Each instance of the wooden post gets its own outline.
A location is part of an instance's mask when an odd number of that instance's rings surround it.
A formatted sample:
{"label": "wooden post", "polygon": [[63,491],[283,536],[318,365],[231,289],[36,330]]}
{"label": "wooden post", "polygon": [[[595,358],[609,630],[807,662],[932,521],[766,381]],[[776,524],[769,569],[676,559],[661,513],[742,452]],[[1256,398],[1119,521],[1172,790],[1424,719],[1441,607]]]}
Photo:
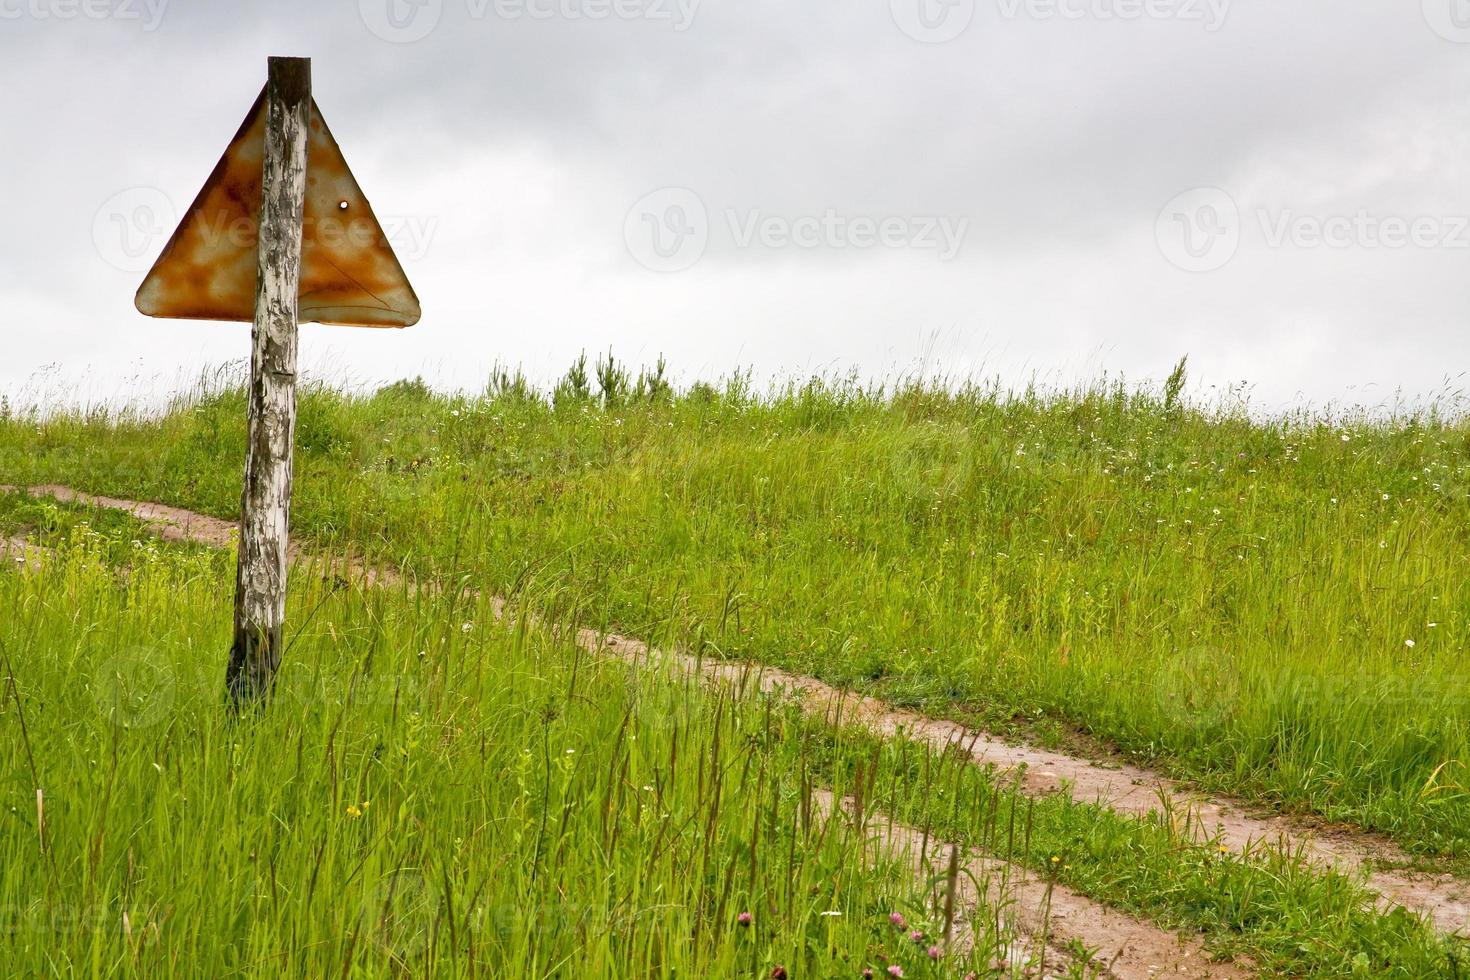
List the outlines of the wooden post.
{"label": "wooden post", "polygon": [[298,341],[297,315],[311,102],[310,59],[270,57],[262,192],[258,226],[258,266],[248,398],[248,438],[240,529],[233,641],[226,678],[227,693],[235,710],[268,699],[281,657],[287,575],[289,510],[291,492]]}

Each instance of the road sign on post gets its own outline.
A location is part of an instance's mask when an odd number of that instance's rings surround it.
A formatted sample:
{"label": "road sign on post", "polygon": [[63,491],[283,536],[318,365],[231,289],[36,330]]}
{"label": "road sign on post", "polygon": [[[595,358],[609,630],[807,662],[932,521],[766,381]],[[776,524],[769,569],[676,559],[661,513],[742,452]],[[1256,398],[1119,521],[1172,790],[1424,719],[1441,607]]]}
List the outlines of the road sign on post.
{"label": "road sign on post", "polygon": [[350,325],[403,327],[419,320],[419,301],[312,98],[309,59],[271,57],[265,89],[137,293],[136,307],[148,316],[251,321],[253,325],[248,391],[248,435],[238,552],[233,641],[226,674],[226,690],[234,710],[268,700],[283,651],[299,319]]}

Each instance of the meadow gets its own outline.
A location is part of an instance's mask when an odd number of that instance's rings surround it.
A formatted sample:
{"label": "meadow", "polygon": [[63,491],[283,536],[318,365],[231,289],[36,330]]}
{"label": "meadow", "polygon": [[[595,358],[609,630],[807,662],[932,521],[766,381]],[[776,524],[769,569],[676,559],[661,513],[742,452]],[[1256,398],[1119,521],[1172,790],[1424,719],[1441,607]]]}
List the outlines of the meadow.
{"label": "meadow", "polygon": [[[79,524],[59,538],[42,574],[0,574],[8,678],[24,708],[7,703],[6,832],[0,839],[8,976],[620,976],[847,975],[899,965],[909,977],[955,977],[995,960],[1004,929],[980,925],[978,946],[938,960],[927,951],[943,934],[905,860],[875,852],[849,819],[813,808],[813,789],[832,768],[777,705],[705,692],[652,671],[641,675],[595,660],[544,631],[497,622],[484,602],[346,589],[304,576],[292,600],[315,610],[314,628],[299,635],[271,710],[248,724],[229,724],[222,709],[217,638],[230,613],[217,599],[232,574],[225,556],[132,542]],[[932,939],[919,944],[889,921],[895,911]],[[35,785],[48,788],[36,809],[29,806]]]}
{"label": "meadow", "polygon": [[[572,376],[553,400],[504,375],[479,397],[435,395],[412,382],[362,396],[317,388],[302,399],[292,525],[304,538],[352,547],[421,575],[471,574],[505,594],[536,580],[557,608],[590,624],[779,665],[1062,744],[1076,737],[1256,799],[1382,830],[1424,854],[1470,855],[1465,646],[1470,620],[1470,424],[1426,411],[1396,418],[1301,416],[1262,421],[1236,409],[1198,410],[1119,383],[1059,395],[913,386],[886,393],[823,380],[759,396],[741,379],[674,395],[660,382],[630,380],[613,365],[613,380]],[[161,418],[85,415],[0,422],[0,472],[9,483],[56,483],[235,516],[244,442],[242,393],[227,387],[184,400]]]}
{"label": "meadow", "polygon": [[[1455,975],[1460,953],[1406,915],[1369,910],[1356,883],[1280,860],[1230,860],[1160,824],[1125,820],[1060,797],[1024,803],[996,775],[894,742],[816,727],[777,700],[711,692],[595,660],[544,630],[496,623],[467,582],[554,621],[617,630],[671,648],[794,670],[928,712],[1099,758],[1130,758],[1262,806],[1381,830],[1427,866],[1463,872],[1470,858],[1464,649],[1469,603],[1470,425],[1450,410],[1261,417],[1234,403],[1204,407],[1181,397],[1182,377],[1161,390],[1109,381],[1066,393],[915,383],[885,389],[825,379],[757,393],[745,377],[674,391],[656,368],[632,376],[610,360],[574,367],[552,393],[499,371],[481,394],[443,395],[412,381],[365,393],[313,386],[302,397],[292,527],[298,539],[398,569],[440,591],[335,589],[307,577],[294,585],[285,702],[242,731],[227,726],[219,689],[231,578],[229,556],[154,543],[127,522],[16,495],[0,498],[0,529],[42,536],[60,557],[40,575],[0,575],[1,637],[14,678],[4,722],[24,703],[30,746],[10,742],[8,801],[29,800],[35,782],[69,787],[46,803],[44,852],[34,814],[12,808],[1,906],[128,911],[128,927],[22,931],[24,964],[106,975],[386,970],[465,975],[492,964],[512,975],[571,975],[852,976],[901,956],[909,976],[984,974],[1007,941],[1002,927],[981,931],[973,953],[931,961],[894,941],[888,913],[934,919],[903,858],[874,852],[843,816],[810,816],[811,786],[846,794],[872,780],[867,805],[1051,875],[1083,892],[1283,974]],[[0,483],[56,484],[235,516],[245,442],[241,391],[210,383],[163,411],[0,414]],[[164,655],[168,709],[138,725],[109,694],[105,664]],[[985,815],[1022,809],[1020,837]],[[740,787],[711,797],[713,771]],[[399,916],[398,878],[418,910]],[[550,923],[518,928],[527,908]]]}

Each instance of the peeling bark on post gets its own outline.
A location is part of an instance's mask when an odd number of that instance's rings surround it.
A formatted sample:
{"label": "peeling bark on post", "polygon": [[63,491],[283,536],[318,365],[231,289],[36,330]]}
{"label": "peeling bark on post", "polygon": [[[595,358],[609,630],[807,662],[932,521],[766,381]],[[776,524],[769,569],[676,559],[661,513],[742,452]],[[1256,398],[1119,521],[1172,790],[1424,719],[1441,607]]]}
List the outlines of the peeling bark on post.
{"label": "peeling bark on post", "polygon": [[289,513],[296,406],[295,389],[298,342],[297,315],[311,102],[309,58],[269,58],[263,186],[258,224],[258,267],[248,399],[248,440],[240,529],[233,641],[226,678],[227,691],[234,709],[267,700],[280,662],[287,576]]}

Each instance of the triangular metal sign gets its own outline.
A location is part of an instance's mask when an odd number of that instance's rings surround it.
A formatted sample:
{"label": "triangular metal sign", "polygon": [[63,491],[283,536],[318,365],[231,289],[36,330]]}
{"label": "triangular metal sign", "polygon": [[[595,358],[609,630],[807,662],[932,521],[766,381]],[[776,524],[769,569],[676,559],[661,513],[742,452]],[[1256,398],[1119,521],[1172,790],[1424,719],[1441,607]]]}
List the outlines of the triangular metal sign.
{"label": "triangular metal sign", "polygon": [[[241,321],[253,321],[257,273],[257,242],[266,121],[264,90],[138,291],[135,304],[140,312],[153,317]],[[300,321],[375,327],[407,327],[420,320],[420,303],[370,206],[347,165],[317,106],[313,101],[308,150],[298,314]]]}

